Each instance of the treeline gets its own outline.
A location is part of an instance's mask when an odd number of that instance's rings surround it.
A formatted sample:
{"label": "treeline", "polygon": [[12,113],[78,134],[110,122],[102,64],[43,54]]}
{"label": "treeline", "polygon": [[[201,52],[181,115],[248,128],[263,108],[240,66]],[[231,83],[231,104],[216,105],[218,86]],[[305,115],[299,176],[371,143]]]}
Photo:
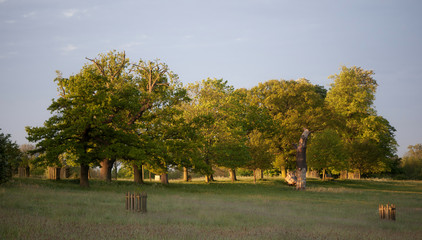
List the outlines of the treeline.
{"label": "treeline", "polygon": [[88,171],[90,167],[101,166],[101,176],[110,182],[112,165],[117,161],[134,169],[134,180],[141,184],[143,180],[141,176],[143,167],[165,179],[167,170],[176,168],[205,175],[206,181],[212,181],[215,167],[228,169],[234,181],[237,168],[255,170],[278,169],[284,175],[287,169],[295,169],[295,150],[292,144],[297,142],[304,128],[312,131],[308,149],[308,168],[324,173],[338,174],[342,171],[357,171],[361,174],[391,172],[399,163],[396,152],[395,130],[386,119],[378,115],[373,105],[377,84],[373,78],[374,72],[356,67],[342,67],[340,73],[330,77],[333,81],[329,91],[304,79],[294,80],[269,80],[250,89],[236,89],[221,79],[208,79],[184,86],[166,64],[159,61],[146,61],[130,62],[124,53],[113,51],[89,60],[79,73],[65,79],[59,71],[55,80],[60,97],[53,99],[49,109],[53,115],[40,127],[27,127],[28,140],[36,143],[34,163],[47,166],[80,166],[80,186],[88,186]]}

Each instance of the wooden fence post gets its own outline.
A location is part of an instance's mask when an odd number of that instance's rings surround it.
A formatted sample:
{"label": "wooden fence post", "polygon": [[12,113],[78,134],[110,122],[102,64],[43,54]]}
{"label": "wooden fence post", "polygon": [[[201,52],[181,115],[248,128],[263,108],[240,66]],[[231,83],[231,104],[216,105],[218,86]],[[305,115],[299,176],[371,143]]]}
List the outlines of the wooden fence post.
{"label": "wooden fence post", "polygon": [[393,204],[389,204],[385,205],[379,204],[379,211],[380,219],[386,219],[395,221],[396,219],[396,206]]}
{"label": "wooden fence post", "polygon": [[126,199],[125,204],[125,209],[128,210],[129,208],[129,192],[127,192],[125,196],[125,201]]}
{"label": "wooden fence post", "polygon": [[394,222],[396,219],[396,208],[394,204],[391,204],[390,206],[389,213],[390,211],[389,219],[393,220]]}
{"label": "wooden fence post", "polygon": [[125,209],[130,211],[137,212],[146,213],[147,211],[147,193],[144,192],[140,193],[132,193],[128,192],[126,193],[125,194]]}
{"label": "wooden fence post", "polygon": [[381,204],[379,204],[379,213],[380,219],[384,219],[384,206]]}

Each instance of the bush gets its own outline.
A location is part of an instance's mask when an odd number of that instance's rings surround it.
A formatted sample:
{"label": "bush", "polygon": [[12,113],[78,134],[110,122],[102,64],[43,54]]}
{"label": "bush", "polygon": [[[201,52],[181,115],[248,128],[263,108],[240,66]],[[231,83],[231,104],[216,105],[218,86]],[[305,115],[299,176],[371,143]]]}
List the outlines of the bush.
{"label": "bush", "polygon": [[240,176],[253,176],[253,171],[251,170],[240,168],[237,170],[237,175]]}
{"label": "bush", "polygon": [[402,160],[402,167],[405,174],[409,179],[415,179],[422,180],[422,144],[417,144],[413,146],[412,145],[408,146],[409,151],[406,153]]}
{"label": "bush", "polygon": [[12,177],[12,169],[18,167],[19,163],[21,157],[19,148],[17,144],[12,142],[11,142],[9,133],[6,135],[2,133],[0,133],[0,184],[9,181]]}

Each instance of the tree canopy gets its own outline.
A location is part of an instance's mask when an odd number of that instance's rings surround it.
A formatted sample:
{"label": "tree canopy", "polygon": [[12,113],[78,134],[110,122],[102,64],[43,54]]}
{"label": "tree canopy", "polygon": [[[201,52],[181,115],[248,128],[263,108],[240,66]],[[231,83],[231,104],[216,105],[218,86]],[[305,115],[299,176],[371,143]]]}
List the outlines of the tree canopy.
{"label": "tree canopy", "polygon": [[139,137],[142,131],[139,126],[144,114],[154,108],[161,109],[183,98],[183,90],[179,85],[176,76],[169,71],[167,65],[159,62],[145,62],[141,60],[136,64],[130,64],[125,54],[113,51],[106,54],[100,54],[97,59],[87,59],[91,62],[86,64],[79,73],[64,79],[59,71],[56,80],[60,97],[54,100],[49,108],[53,116],[45,122],[43,127],[27,127],[28,140],[36,142],[37,152],[41,153],[36,160],[42,164],[60,166],[59,156],[64,153],[69,153],[75,157],[75,162],[81,166],[81,186],[88,186],[88,172],[89,166],[99,165],[100,161],[106,159],[129,158],[132,152],[143,144]]}
{"label": "tree canopy", "polygon": [[12,172],[14,168],[18,167],[19,164],[21,160],[21,154],[18,145],[10,139],[11,135],[0,132],[0,184],[6,182],[11,179],[12,175]]}
{"label": "tree canopy", "polygon": [[52,116],[40,127],[27,127],[28,140],[37,144],[32,153],[38,153],[34,163],[50,166],[60,166],[71,162],[81,167],[81,186],[88,186],[88,168],[100,165],[109,178],[112,163],[118,160],[135,170],[135,181],[142,182],[137,175],[143,166],[157,174],[166,174],[169,168],[182,168],[205,175],[207,180],[211,180],[215,167],[226,168],[235,180],[235,168],[259,169],[263,170],[273,168],[294,169],[296,152],[294,147],[304,128],[312,132],[309,148],[309,166],[314,169],[333,173],[345,170],[359,170],[361,174],[388,171],[396,151],[395,130],[384,117],[378,116],[373,105],[377,84],[373,77],[374,72],[356,67],[342,67],[340,73],[330,77],[333,81],[331,89],[327,90],[305,79],[291,80],[270,80],[250,89],[236,89],[223,79],[206,79],[184,86],[166,64],[158,60],[130,62],[124,52],[112,51],[88,60],[79,73],[64,78],[59,71],[55,80],[60,95],[49,106]]}

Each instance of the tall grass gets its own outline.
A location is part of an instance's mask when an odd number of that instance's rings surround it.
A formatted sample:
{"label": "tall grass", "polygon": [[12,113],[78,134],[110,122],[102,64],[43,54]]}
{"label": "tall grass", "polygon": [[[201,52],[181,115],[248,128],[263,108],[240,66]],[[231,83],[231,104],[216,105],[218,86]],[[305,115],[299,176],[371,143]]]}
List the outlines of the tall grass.
{"label": "tall grass", "polygon": [[[174,181],[167,186],[156,183],[148,183],[142,186],[126,181],[118,181],[111,183],[92,181],[89,189],[80,188],[77,182],[72,180],[55,181],[31,179],[16,179],[11,183],[0,186],[0,239],[422,239],[422,181],[383,181],[365,180],[324,182],[317,180],[308,180],[306,191],[297,191],[275,178],[254,184],[250,178],[234,183],[224,180],[209,184],[197,181],[186,183]],[[127,212],[124,208],[124,192],[146,191],[148,195],[148,212],[144,214]],[[397,207],[397,221],[380,220],[378,214],[378,204],[394,203]]]}

